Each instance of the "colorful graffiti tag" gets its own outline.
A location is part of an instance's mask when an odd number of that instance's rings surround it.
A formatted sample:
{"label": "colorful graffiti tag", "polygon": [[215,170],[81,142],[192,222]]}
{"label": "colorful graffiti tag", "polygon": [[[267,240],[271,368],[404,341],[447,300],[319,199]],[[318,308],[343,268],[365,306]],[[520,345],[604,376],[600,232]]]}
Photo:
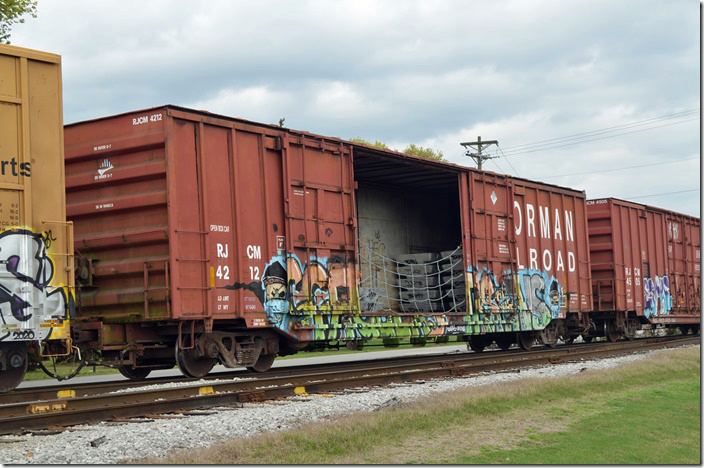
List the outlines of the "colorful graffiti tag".
{"label": "colorful graffiti tag", "polygon": [[354,270],[339,257],[324,258],[312,256],[305,264],[294,254],[285,256],[280,252],[266,264],[262,280],[249,283],[237,283],[223,288],[228,289],[244,289],[253,292],[263,305],[269,321],[273,326],[289,334],[294,334],[296,328],[300,328],[301,324],[307,320],[302,317],[306,316],[310,319],[315,316],[331,318],[331,316],[352,312],[358,309],[354,306],[353,293],[346,279],[355,278]]}
{"label": "colorful graffiti tag", "polygon": [[480,328],[479,333],[494,331],[495,332],[542,329],[553,319],[560,317],[561,308],[566,305],[566,297],[556,278],[538,270],[525,269],[515,273],[507,271],[497,278],[489,269],[476,270],[469,268],[468,282],[475,285],[477,309],[469,312],[470,317],[477,316],[487,325],[502,325],[497,327]]}
{"label": "colorful graffiti tag", "polygon": [[0,314],[1,326],[0,341],[29,340],[42,340],[48,338],[52,327],[40,327],[38,321],[51,319],[60,321],[67,318],[67,308],[71,306],[73,298],[64,286],[51,286],[54,275],[54,265],[47,251],[47,240],[42,234],[38,234],[26,229],[12,229],[0,233]]}
{"label": "colorful graffiti tag", "polygon": [[650,278],[644,278],[643,284],[644,288],[644,302],[645,300],[644,312],[646,317],[653,315],[657,316],[669,314],[672,308],[672,297],[670,293],[670,282],[667,275]]}
{"label": "colorful graffiti tag", "polygon": [[470,269],[464,276],[470,298],[468,309],[462,314],[427,313],[409,314],[369,314],[359,309],[360,299],[356,292],[356,280],[353,267],[339,257],[321,258],[312,256],[304,263],[296,255],[279,253],[266,264],[262,279],[248,284],[236,283],[225,289],[244,289],[253,292],[262,304],[270,324],[298,340],[313,341],[355,340],[390,337],[419,337],[506,332],[543,329],[552,319],[559,318],[566,303],[566,296],[557,279],[539,270],[527,269],[514,273],[507,271],[497,277],[487,269]]}

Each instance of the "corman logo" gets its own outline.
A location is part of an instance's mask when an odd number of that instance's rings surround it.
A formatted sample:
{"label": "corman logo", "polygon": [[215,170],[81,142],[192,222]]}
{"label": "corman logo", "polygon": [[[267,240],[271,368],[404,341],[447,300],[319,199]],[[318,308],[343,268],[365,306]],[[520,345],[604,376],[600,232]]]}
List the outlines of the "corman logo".
{"label": "corman logo", "polygon": [[112,173],[107,172],[114,168],[114,167],[108,159],[104,159],[100,165],[97,170],[98,174],[93,178],[96,180],[100,180],[107,179],[112,177]]}

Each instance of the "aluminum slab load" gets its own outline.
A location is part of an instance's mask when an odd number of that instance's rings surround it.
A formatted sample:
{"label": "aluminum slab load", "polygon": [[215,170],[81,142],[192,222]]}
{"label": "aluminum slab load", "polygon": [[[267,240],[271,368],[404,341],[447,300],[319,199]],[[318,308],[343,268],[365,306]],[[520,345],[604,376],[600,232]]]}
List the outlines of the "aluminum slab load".
{"label": "aluminum slab load", "polygon": [[[67,355],[68,351],[60,340],[68,338],[68,309],[72,303],[73,272],[71,227],[66,221],[64,184],[61,59],[58,55],[0,44],[0,316],[0,391],[9,390],[20,382],[27,366],[27,354],[42,355]],[[49,336],[52,341],[44,342]]]}
{"label": "aluminum slab load", "polygon": [[652,323],[700,324],[701,252],[700,219],[651,206],[611,198],[588,200],[588,216],[595,311],[625,311],[645,318]]}

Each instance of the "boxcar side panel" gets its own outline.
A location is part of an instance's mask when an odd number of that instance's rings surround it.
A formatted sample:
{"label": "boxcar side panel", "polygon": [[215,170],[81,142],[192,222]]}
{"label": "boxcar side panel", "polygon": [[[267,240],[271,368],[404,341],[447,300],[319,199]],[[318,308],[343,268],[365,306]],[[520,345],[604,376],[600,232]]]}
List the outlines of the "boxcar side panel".
{"label": "boxcar side panel", "polygon": [[698,320],[700,303],[699,298],[700,275],[698,253],[700,246],[698,219],[653,207],[615,199],[600,199],[588,201],[590,243],[594,284],[594,300],[597,311],[631,311],[654,322],[665,323],[675,322],[688,323]]}
{"label": "boxcar side panel", "polygon": [[469,175],[469,200],[463,203],[463,215],[467,212],[468,222],[463,221],[464,229],[470,229],[464,236],[464,248],[468,253],[469,269],[468,284],[472,284],[473,319],[478,332],[487,331],[541,330],[553,319],[564,318],[567,312],[585,312],[591,309],[591,298],[589,282],[589,253],[587,245],[585,202],[583,193],[554,186],[544,185],[490,173],[471,171]]}
{"label": "boxcar side panel", "polygon": [[0,302],[0,342],[62,339],[68,336],[67,308],[73,304],[73,258],[70,254],[72,241],[72,227],[66,222],[63,156],[61,58],[57,55],[4,45],[0,45],[0,156],[0,258],[1,262],[0,283],[4,292]]}
{"label": "boxcar side panel", "polygon": [[347,314],[359,312],[358,281],[356,259],[357,252],[356,227],[352,166],[352,152],[350,147],[338,141],[329,141],[304,135],[290,134],[283,139],[286,221],[287,270],[291,296],[291,315],[298,316],[289,330],[300,329],[305,330],[299,335],[302,340],[314,339],[306,330],[319,330],[319,336],[324,337]]}
{"label": "boxcar side panel", "polygon": [[[85,320],[99,317],[110,320],[143,319],[167,319],[170,314],[168,295],[169,227],[167,173],[163,109],[153,109],[69,126],[65,128],[68,215],[75,225],[75,248],[82,278],[80,317]],[[123,342],[124,336],[114,338],[119,342]]]}

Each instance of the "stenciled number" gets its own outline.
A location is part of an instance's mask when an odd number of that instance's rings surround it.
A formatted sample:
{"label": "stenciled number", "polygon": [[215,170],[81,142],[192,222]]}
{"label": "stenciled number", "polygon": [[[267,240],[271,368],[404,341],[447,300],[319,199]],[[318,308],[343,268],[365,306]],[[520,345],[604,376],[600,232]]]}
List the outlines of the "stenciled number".
{"label": "stenciled number", "polygon": [[259,268],[250,266],[249,268],[250,270],[250,278],[253,280],[259,280]]}
{"label": "stenciled number", "polygon": [[34,331],[32,330],[21,330],[23,331],[19,331],[13,332],[13,338],[19,340],[29,340],[34,339],[35,335]]}
{"label": "stenciled number", "polygon": [[225,280],[229,280],[230,279],[229,274],[229,267],[227,266],[218,266],[216,273],[217,278]]}

